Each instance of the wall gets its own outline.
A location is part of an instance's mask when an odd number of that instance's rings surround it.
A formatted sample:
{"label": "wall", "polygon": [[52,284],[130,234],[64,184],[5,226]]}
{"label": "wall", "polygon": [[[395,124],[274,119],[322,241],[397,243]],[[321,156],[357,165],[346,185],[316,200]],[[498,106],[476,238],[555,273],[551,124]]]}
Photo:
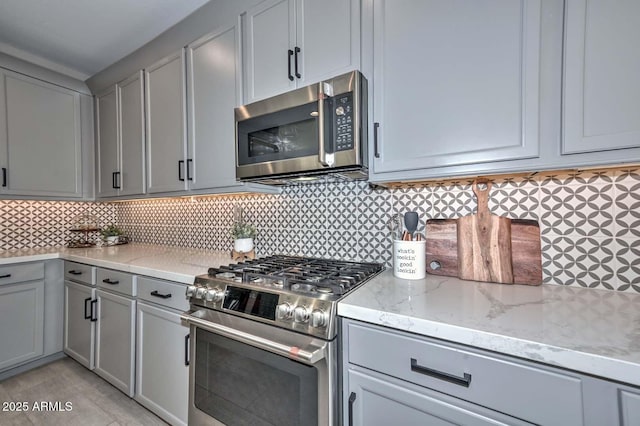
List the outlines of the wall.
{"label": "wall", "polygon": [[[83,237],[84,234],[70,232],[74,218],[82,214],[89,214],[95,216],[101,226],[117,222],[117,210],[115,204],[77,202],[7,200],[0,200],[0,250],[19,249],[39,247],[60,246],[66,244],[69,240]],[[89,235],[93,241],[100,236],[97,232]]]}
{"label": "wall", "polygon": [[[233,244],[229,231],[233,222],[234,206],[242,207],[246,221],[256,224],[258,231],[256,243],[258,255],[278,253],[369,261],[381,261],[390,266],[392,241],[386,223],[394,212],[419,211],[422,227],[427,218],[454,218],[473,213],[476,205],[469,180],[458,180],[386,189],[372,189],[365,183],[326,183],[288,187],[279,195],[261,195],[134,201],[117,204],[118,220],[134,241],[229,251]],[[493,213],[513,218],[536,219],[541,224],[544,282],[640,293],[640,169],[612,169],[570,173],[546,173],[523,177],[502,177],[495,180],[490,195],[489,206]]]}

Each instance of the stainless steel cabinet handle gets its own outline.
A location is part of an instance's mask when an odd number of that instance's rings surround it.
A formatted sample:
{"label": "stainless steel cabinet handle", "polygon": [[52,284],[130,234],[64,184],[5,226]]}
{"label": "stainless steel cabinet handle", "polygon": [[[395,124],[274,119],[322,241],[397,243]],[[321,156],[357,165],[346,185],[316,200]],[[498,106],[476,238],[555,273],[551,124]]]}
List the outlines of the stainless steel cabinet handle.
{"label": "stainless steel cabinet handle", "polygon": [[463,373],[463,377],[460,377],[426,367],[422,366],[418,364],[416,359],[411,358],[411,371],[426,375],[445,381],[458,385],[465,387],[469,387],[471,380],[471,374],[467,373]]}

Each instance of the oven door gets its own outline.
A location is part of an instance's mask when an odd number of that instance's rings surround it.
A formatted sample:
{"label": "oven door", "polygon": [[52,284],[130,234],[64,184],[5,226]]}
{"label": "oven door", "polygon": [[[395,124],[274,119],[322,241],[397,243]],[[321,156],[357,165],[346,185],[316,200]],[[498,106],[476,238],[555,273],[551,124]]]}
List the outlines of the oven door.
{"label": "oven door", "polygon": [[336,341],[330,342],[227,314],[206,309],[188,311],[182,317],[190,326],[191,343],[189,413],[189,425],[221,424],[228,425],[335,425],[337,417],[337,360]]}

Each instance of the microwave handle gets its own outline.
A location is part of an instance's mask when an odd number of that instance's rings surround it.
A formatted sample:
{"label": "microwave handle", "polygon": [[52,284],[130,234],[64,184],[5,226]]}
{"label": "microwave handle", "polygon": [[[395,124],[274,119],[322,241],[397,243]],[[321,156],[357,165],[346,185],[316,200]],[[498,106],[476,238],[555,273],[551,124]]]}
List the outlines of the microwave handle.
{"label": "microwave handle", "polygon": [[332,133],[332,121],[330,122],[326,120],[326,113],[331,114],[331,111],[326,111],[325,105],[329,99],[333,96],[333,88],[331,84],[322,81],[319,88],[318,105],[318,116],[319,148],[318,159],[321,165],[325,167],[332,167],[335,162],[335,155],[333,151],[327,152],[327,147],[325,143],[326,138]]}

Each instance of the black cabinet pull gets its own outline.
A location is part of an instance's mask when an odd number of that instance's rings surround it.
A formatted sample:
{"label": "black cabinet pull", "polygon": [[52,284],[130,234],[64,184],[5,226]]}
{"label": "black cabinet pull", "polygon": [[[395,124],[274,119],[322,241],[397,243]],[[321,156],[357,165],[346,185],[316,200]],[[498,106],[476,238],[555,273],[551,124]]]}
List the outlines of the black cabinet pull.
{"label": "black cabinet pull", "polygon": [[91,322],[95,322],[98,320],[96,310],[97,312],[97,299],[95,299],[90,302],[91,307],[91,315],[90,320]]}
{"label": "black cabinet pull", "polygon": [[91,301],[91,298],[89,297],[84,300],[84,319],[91,319],[92,315],[88,313],[87,302]]}
{"label": "black cabinet pull", "polygon": [[107,279],[103,279],[102,282],[108,284],[112,285],[116,285],[119,284],[119,280],[113,280],[113,281],[108,278]]}
{"label": "black cabinet pull", "polygon": [[193,160],[191,159],[187,159],[186,164],[186,172],[187,180],[192,181],[193,179],[191,175],[191,169],[190,164],[192,164]]}
{"label": "black cabinet pull", "polygon": [[82,273],[82,271],[71,270],[67,272],[70,274],[73,275],[81,275]]}
{"label": "black cabinet pull", "polygon": [[7,185],[7,168],[3,167],[2,170],[2,187],[6,187]]}
{"label": "black cabinet pull", "polygon": [[182,171],[184,162],[184,160],[179,160],[178,163],[178,179],[179,181],[183,181],[185,180],[182,175]]}
{"label": "black cabinet pull", "polygon": [[158,297],[163,299],[167,299],[172,297],[171,293],[163,294],[160,293],[156,290],[155,290],[150,293],[151,296]]}
{"label": "black cabinet pull", "polygon": [[355,392],[351,392],[351,393],[348,400],[348,424],[349,426],[353,426],[353,406],[356,399],[356,394]]}
{"label": "black cabinet pull", "polygon": [[11,277],[11,274],[4,274],[6,275],[2,275],[1,274],[0,279],[7,278]]}
{"label": "black cabinet pull", "polygon": [[445,381],[458,385],[465,387],[469,387],[471,380],[471,374],[467,373],[463,373],[463,377],[460,377],[439,371],[422,366],[418,364],[416,359],[411,358],[411,371],[415,372],[436,378]]}
{"label": "black cabinet pull", "polygon": [[376,158],[380,158],[380,154],[378,144],[378,133],[380,124],[378,122],[374,122],[374,131],[373,129],[374,137],[374,157]]}
{"label": "black cabinet pull", "polygon": [[120,172],[118,171],[114,172],[112,172],[112,188],[115,189],[120,189],[119,179],[120,175]]}
{"label": "black cabinet pull", "polygon": [[288,51],[288,77],[290,81],[293,81],[294,79],[291,69],[291,63],[292,57],[294,54],[294,53],[290,48]]}
{"label": "black cabinet pull", "polygon": [[298,54],[301,52],[301,49],[297,46],[296,45],[294,49],[295,53],[295,76],[299,79],[301,78],[301,74],[299,72],[298,58]]}
{"label": "black cabinet pull", "polygon": [[189,366],[190,361],[189,358],[189,346],[190,334],[189,334],[185,336],[185,343],[184,362],[185,366]]}

